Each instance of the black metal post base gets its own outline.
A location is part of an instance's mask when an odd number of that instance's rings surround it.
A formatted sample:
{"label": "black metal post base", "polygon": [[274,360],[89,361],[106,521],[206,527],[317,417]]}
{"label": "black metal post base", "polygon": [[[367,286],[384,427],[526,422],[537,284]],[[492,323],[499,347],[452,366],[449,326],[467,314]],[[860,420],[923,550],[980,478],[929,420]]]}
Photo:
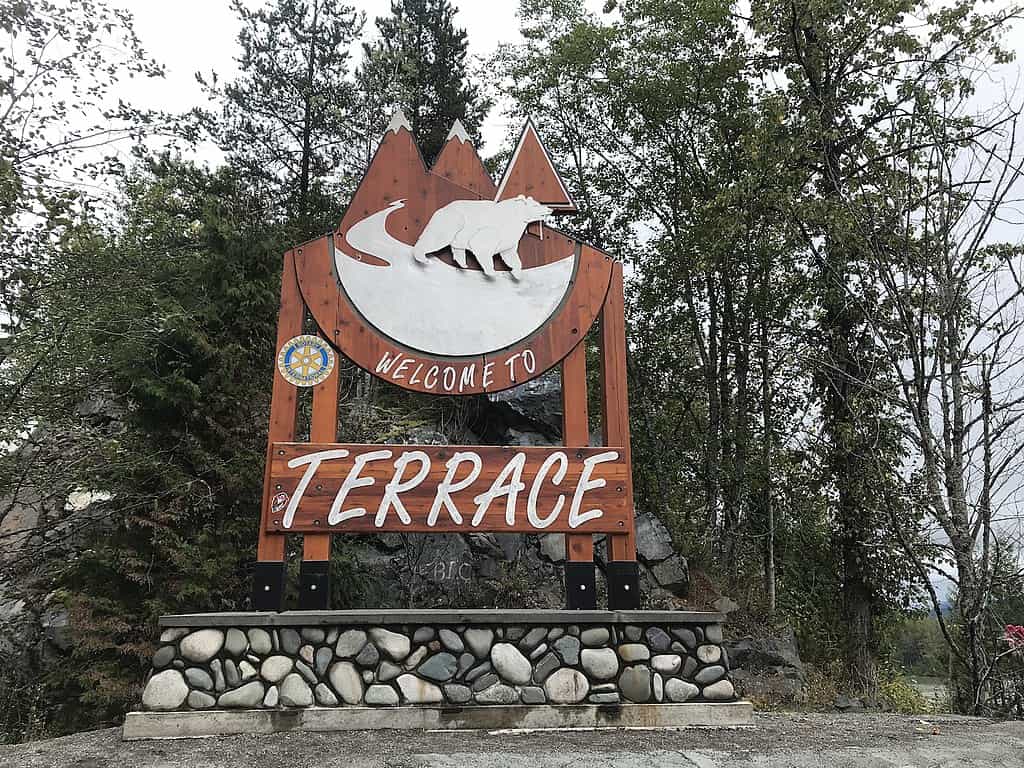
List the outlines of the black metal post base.
{"label": "black metal post base", "polygon": [[593,562],[570,562],[565,562],[565,579],[567,610],[595,610],[597,606],[596,570]]}
{"label": "black metal post base", "polygon": [[283,562],[256,562],[254,570],[252,600],[253,609],[257,611],[282,611],[283,605],[285,574],[285,567]]}
{"label": "black metal post base", "polygon": [[638,563],[634,561],[610,561],[607,565],[607,581],[610,610],[639,610],[641,603]]}
{"label": "black metal post base", "polygon": [[330,561],[303,561],[300,566],[299,593],[299,610],[327,610],[329,606],[330,584]]}

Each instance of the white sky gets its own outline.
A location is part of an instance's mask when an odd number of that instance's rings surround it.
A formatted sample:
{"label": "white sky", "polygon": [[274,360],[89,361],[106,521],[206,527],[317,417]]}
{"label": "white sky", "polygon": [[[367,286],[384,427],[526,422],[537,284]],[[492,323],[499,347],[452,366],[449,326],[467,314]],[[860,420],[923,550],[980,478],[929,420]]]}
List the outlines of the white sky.
{"label": "white sky", "polygon": [[[195,78],[195,73],[215,71],[222,79],[231,77],[236,70],[234,59],[238,52],[237,37],[239,26],[228,0],[178,0],[168,3],[151,0],[112,0],[113,4],[126,8],[134,14],[137,34],[150,55],[166,67],[166,77],[162,80],[123,83],[122,98],[140,107],[156,108],[172,112],[182,112],[208,102]],[[470,57],[479,59],[490,55],[500,43],[521,41],[517,16],[519,0],[454,0],[453,4],[458,10],[455,20],[457,25],[467,30]],[[486,155],[497,152],[509,127],[498,109],[493,109],[483,129],[484,144],[481,154]],[[374,18],[390,14],[391,0],[348,0],[349,4],[367,15],[367,23],[363,33],[374,34]],[[604,0],[583,0],[586,6],[596,12],[600,12]],[[263,0],[246,0],[247,5],[255,8],[264,5]]]}

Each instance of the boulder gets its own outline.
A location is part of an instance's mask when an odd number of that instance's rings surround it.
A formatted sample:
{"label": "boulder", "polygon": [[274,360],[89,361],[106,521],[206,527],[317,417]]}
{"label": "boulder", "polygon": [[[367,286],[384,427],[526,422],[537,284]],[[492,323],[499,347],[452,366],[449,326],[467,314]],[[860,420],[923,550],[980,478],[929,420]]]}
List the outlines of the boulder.
{"label": "boulder", "polygon": [[142,698],[143,708],[152,711],[168,711],[177,709],[184,703],[189,694],[189,688],[180,672],[176,670],[169,670],[153,675],[146,684]]}
{"label": "boulder", "polygon": [[543,687],[549,701],[556,704],[575,704],[584,700],[589,690],[589,682],[584,674],[577,670],[568,668],[562,668],[550,675],[545,681]]}
{"label": "boulder", "polygon": [[658,518],[649,514],[643,514],[636,517],[636,539],[638,555],[644,561],[650,563],[656,563],[667,559],[675,553],[672,543],[671,535]]}
{"label": "boulder", "polygon": [[521,685],[529,683],[532,675],[532,666],[528,659],[513,645],[506,643],[498,643],[491,650],[491,662],[496,672],[505,680],[511,683]]}

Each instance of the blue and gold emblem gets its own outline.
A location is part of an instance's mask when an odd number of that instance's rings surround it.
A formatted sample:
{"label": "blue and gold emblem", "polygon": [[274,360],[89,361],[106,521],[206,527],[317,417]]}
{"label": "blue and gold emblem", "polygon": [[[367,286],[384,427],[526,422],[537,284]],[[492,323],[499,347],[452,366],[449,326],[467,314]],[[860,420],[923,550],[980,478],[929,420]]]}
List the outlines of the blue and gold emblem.
{"label": "blue and gold emblem", "polygon": [[329,377],[335,365],[335,356],[333,351],[323,339],[314,335],[301,335],[288,340],[281,349],[278,356],[278,368],[284,379],[295,386],[304,387],[311,387],[321,383]]}

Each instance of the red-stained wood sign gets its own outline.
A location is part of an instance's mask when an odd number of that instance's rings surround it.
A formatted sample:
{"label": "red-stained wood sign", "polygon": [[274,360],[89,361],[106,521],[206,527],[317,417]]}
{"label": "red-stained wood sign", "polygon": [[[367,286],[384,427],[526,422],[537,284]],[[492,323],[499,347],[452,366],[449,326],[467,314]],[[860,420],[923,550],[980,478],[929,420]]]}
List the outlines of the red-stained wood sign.
{"label": "red-stained wood sign", "polygon": [[[565,533],[567,596],[570,607],[594,607],[593,534],[607,534],[609,594],[613,607],[634,607],[637,596],[621,265],[601,251],[550,226],[551,216],[577,210],[532,122],[523,129],[508,167],[495,184],[458,121],[433,165],[426,167],[406,120],[399,112],[392,120],[336,231],[285,253],[266,469],[253,603],[257,609],[278,609],[282,602],[286,535],[303,535],[300,607],[326,608],[331,533]],[[453,396],[493,393],[522,384],[561,366],[564,447],[355,445],[337,443],[340,354],[381,380],[414,392]],[[600,320],[601,446],[590,446],[585,337]],[[312,392],[308,442],[296,442],[300,399]]]}
{"label": "red-stained wood sign", "polygon": [[374,445],[279,443],[273,446],[271,477],[275,490],[271,524],[276,530],[298,532],[370,533],[383,530],[413,532],[533,532],[620,533],[625,530],[631,513],[627,506],[628,469],[622,448],[553,448],[531,447]]}

